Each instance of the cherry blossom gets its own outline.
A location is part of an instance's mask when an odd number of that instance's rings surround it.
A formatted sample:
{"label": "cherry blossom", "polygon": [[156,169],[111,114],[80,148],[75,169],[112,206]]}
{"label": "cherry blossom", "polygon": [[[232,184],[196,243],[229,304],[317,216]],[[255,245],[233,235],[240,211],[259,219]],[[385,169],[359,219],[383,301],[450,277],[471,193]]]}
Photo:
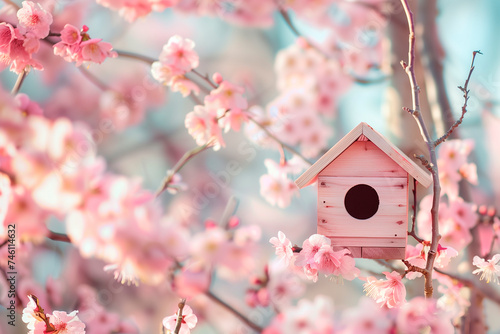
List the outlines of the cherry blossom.
{"label": "cherry blossom", "polygon": [[435,299],[427,299],[423,297],[416,297],[401,307],[397,317],[397,322],[398,328],[402,333],[417,334],[427,330],[431,333],[444,333],[442,334],[454,333],[454,329],[449,316],[446,312],[437,308]]}
{"label": "cherry blossom", "polygon": [[266,159],[264,162],[268,170],[268,174],[262,175],[260,179],[260,194],[272,205],[276,205],[281,208],[287,207],[290,203],[293,196],[298,194],[298,189],[294,182],[287,178],[287,174],[271,159]]}
{"label": "cherry blossom", "polygon": [[401,281],[402,277],[399,273],[394,271],[391,273],[387,272],[383,272],[387,279],[386,281],[382,279],[378,280],[374,277],[368,277],[364,285],[364,290],[368,296],[373,298],[381,307],[384,306],[391,308],[399,307],[406,302],[406,289],[404,285]]}
{"label": "cherry blossom", "polygon": [[295,264],[299,266],[304,266],[308,264],[315,264],[315,258],[317,254],[324,245],[329,246],[331,245],[331,240],[323,235],[318,234],[314,234],[307,239],[303,242],[302,249],[297,258]]}
{"label": "cherry blossom", "polygon": [[84,26],[80,33],[80,38],[76,34],[78,30],[76,27],[69,24],[66,24],[61,32],[61,41],[55,44],[53,47],[54,54],[62,57],[68,62],[75,62],[76,67],[86,63],[91,62],[101,64],[107,58],[115,58],[118,56],[116,52],[112,51],[113,47],[110,43],[104,42],[100,39],[96,38],[91,39],[88,33],[88,27]]}
{"label": "cherry blossom", "polygon": [[[189,334],[191,329],[195,327],[198,321],[197,316],[193,312],[190,306],[184,305],[181,318],[182,320],[180,329],[179,334]],[[174,315],[163,318],[163,326],[168,330],[173,332],[176,327],[177,320],[179,316],[179,310]]]}
{"label": "cherry blossom", "polygon": [[279,259],[285,263],[287,266],[289,263],[293,256],[292,245],[291,241],[287,239],[284,233],[280,231],[278,233],[278,238],[274,237],[272,237],[269,241],[275,248],[276,255],[277,255]]}
{"label": "cherry blossom", "polygon": [[85,323],[81,322],[77,315],[78,311],[74,311],[68,314],[62,311],[54,311],[52,315],[49,315],[49,320],[51,324],[56,331],[61,334],[85,334]]}
{"label": "cherry blossom", "polygon": [[24,35],[28,34],[32,34],[35,38],[40,39],[44,38],[48,35],[50,30],[50,26],[53,21],[52,15],[43,8],[40,3],[36,3],[29,1],[22,1],[22,7],[17,13],[17,17],[19,21],[19,32]]}
{"label": "cherry blossom", "polygon": [[473,261],[473,265],[479,268],[475,270],[471,273],[480,275],[481,273],[480,280],[486,279],[487,284],[491,281],[500,285],[499,277],[500,275],[500,265],[497,264],[500,262],[500,254],[495,254],[492,258],[486,261],[478,256],[474,256]]}
{"label": "cherry blossom", "polygon": [[195,106],[193,111],[187,114],[185,120],[185,125],[189,133],[196,141],[197,145],[201,146],[209,143],[213,144],[213,149],[217,150],[226,145],[222,137],[222,131],[218,124],[218,118],[215,110],[201,105]]}
{"label": "cherry blossom", "polygon": [[168,40],[167,44],[164,45],[159,57],[159,61],[153,63],[151,70],[153,77],[157,80],[166,85],[174,85],[174,79],[185,74],[195,68],[199,66],[199,58],[197,54],[194,50],[195,43],[191,40],[178,35],[174,35]]}
{"label": "cherry blossom", "polygon": [[[5,174],[0,172],[0,227],[2,227],[6,217],[11,195],[12,190],[11,189],[11,185],[10,178]],[[3,231],[1,234],[4,235]]]}

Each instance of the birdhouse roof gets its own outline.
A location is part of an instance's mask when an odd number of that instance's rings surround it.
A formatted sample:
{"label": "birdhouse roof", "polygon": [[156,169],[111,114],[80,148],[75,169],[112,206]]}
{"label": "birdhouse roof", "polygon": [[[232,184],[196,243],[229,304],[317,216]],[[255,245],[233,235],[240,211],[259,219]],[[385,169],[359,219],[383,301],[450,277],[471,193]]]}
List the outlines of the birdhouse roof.
{"label": "birdhouse roof", "polygon": [[345,136],[315,163],[300,176],[295,182],[298,187],[302,188],[310,184],[318,174],[359,138],[362,134],[409,174],[425,187],[427,187],[432,183],[432,179],[429,173],[420,167],[405,154],[382,135],[366,123],[362,122],[352,130]]}

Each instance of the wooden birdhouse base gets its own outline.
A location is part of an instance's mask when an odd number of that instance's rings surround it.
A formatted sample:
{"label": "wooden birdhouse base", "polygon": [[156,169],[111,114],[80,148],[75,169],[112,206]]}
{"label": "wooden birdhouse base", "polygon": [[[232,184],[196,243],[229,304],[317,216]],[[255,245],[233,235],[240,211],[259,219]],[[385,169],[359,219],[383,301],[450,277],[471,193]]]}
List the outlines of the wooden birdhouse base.
{"label": "wooden birdhouse base", "polygon": [[378,259],[387,259],[385,260],[394,259],[405,259],[405,247],[367,247],[345,246],[334,246],[334,249],[346,248],[350,250],[353,257],[355,258]]}

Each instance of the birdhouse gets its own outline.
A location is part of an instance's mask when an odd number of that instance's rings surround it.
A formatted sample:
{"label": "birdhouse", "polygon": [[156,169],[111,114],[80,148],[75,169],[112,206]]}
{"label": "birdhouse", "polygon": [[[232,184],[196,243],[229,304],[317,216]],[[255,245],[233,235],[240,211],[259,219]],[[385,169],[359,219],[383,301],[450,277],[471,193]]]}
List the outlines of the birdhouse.
{"label": "birdhouse", "polygon": [[348,248],[355,258],[385,259],[404,259],[407,241],[409,196],[408,187],[410,176],[427,188],[432,182],[431,176],[383,136],[365,123],[360,123],[299,177],[295,182],[300,189],[317,181],[318,193],[317,222],[317,232],[330,238],[333,246]]}

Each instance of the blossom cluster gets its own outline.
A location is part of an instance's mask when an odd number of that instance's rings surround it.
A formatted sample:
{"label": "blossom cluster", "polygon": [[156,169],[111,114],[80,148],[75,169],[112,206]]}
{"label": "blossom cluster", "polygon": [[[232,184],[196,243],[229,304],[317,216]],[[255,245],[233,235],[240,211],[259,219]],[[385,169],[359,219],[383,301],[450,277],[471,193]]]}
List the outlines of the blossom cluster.
{"label": "blossom cluster", "polygon": [[40,47],[40,40],[48,36],[53,19],[52,14],[45,10],[40,4],[29,1],[24,1],[21,8],[17,11],[18,26],[14,28],[11,24],[4,22],[0,23],[0,71],[10,65],[10,70],[19,74],[31,67],[38,70],[43,70],[42,64],[33,58],[33,54],[37,53]]}
{"label": "blossom cluster", "polygon": [[[43,64],[32,56],[40,50],[40,41],[52,35],[57,36],[58,34],[48,35],[51,33],[50,29],[53,19],[51,12],[47,11],[41,4],[30,1],[22,1],[22,7],[17,12],[18,25],[15,27],[9,23],[3,22],[0,23],[0,68],[1,70],[10,65],[10,70],[18,74],[31,69],[43,70]],[[100,39],[91,39],[87,33],[88,27],[84,26],[81,32],[75,27],[67,23],[64,28],[60,33],[61,41],[55,44],[53,48],[55,55],[59,55],[69,62],[76,62],[77,67],[84,62],[102,63],[108,57],[115,57],[118,55],[112,49],[111,44],[104,42]]]}
{"label": "blossom cluster", "polygon": [[356,268],[354,258],[350,255],[350,251],[346,249],[333,250],[330,239],[322,235],[314,234],[304,241],[301,250],[296,253],[297,248],[292,247],[291,241],[287,239],[283,232],[278,232],[278,238],[274,237],[270,239],[270,243],[275,247],[276,255],[286,263],[291,264],[302,269],[307,278],[315,282],[318,280],[318,274],[340,276],[345,279],[352,280],[359,276],[360,270]]}
{"label": "blossom cluster", "polygon": [[113,58],[117,57],[117,53],[112,50],[112,45],[99,39],[93,38],[91,39],[88,33],[89,28],[84,25],[80,32],[74,25],[66,24],[60,33],[61,37],[61,41],[57,43],[53,46],[54,50],[54,54],[60,56],[68,62],[75,62],[75,66],[79,66],[85,62],[91,62],[100,64],[107,58]]}
{"label": "blossom cluster", "polygon": [[398,309],[381,308],[370,299],[362,299],[358,307],[344,311],[339,317],[334,317],[334,305],[327,297],[319,295],[312,301],[303,299],[295,306],[286,307],[262,332],[266,334],[297,333],[338,333],[343,334],[366,333],[407,333],[414,334],[425,332],[445,334],[454,333],[454,329],[447,312],[439,308],[435,299],[426,299],[422,297],[416,297]]}
{"label": "blossom cluster", "polygon": [[85,324],[81,322],[77,315],[78,311],[74,311],[68,314],[62,311],[54,311],[52,315],[48,314],[46,315],[44,310],[40,305],[37,297],[33,295],[29,295],[29,302],[23,312],[22,320],[26,323],[29,330],[29,334],[59,333],[64,334],[64,333],[71,334],[85,334]]}

